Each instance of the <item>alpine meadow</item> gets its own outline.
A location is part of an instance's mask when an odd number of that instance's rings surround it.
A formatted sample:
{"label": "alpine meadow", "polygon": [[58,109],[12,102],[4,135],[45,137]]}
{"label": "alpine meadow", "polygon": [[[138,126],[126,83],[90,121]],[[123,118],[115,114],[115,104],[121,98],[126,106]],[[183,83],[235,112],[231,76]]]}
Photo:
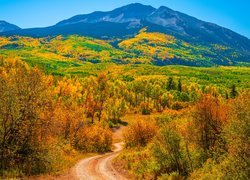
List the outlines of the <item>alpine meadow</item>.
{"label": "alpine meadow", "polygon": [[[40,1],[31,0],[26,2],[8,1],[0,1],[0,15],[7,18],[0,21],[0,179],[37,179],[88,180],[92,179],[109,180],[124,180],[128,179],[149,180],[193,180],[234,179],[245,180],[250,179],[250,38],[230,29],[230,22],[227,28],[208,21],[213,21],[216,17],[220,23],[239,18],[236,14],[226,15],[233,4],[213,1],[217,6],[209,6],[208,2],[190,2],[188,7],[180,0],[173,3],[161,0],[160,8],[152,7],[160,5],[151,0],[147,1],[146,5],[128,0],[128,5],[110,0],[106,2],[81,2],[74,0],[70,3],[65,0],[52,2],[48,0]],[[47,27],[36,27],[22,28],[10,23],[7,16],[24,27],[26,23],[48,22]],[[197,18],[174,10],[166,6],[173,4],[175,8],[188,11],[189,6]],[[78,14],[79,6],[83,13],[58,22],[57,17],[64,19],[64,13]],[[249,23],[242,19],[237,26],[250,28]],[[221,12],[206,16],[200,11],[207,11]],[[245,6],[243,0],[239,0],[235,5]],[[118,8],[111,11],[113,2]],[[97,11],[88,14],[89,8]],[[49,26],[50,20],[58,23]],[[15,12],[10,9],[20,6]],[[55,13],[45,15],[54,9]],[[249,11],[246,16],[250,17]]]}

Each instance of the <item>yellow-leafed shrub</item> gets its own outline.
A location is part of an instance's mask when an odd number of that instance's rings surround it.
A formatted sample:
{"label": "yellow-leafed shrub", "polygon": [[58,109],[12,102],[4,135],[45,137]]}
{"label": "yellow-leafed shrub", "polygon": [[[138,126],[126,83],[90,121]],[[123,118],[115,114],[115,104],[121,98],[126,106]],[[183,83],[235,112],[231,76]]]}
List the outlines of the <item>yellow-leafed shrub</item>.
{"label": "yellow-leafed shrub", "polygon": [[87,127],[82,129],[77,135],[75,139],[75,146],[76,148],[85,152],[106,152],[110,150],[111,150],[112,140],[112,133],[110,129],[106,127],[102,127],[101,125],[92,125],[94,126]]}
{"label": "yellow-leafed shrub", "polygon": [[149,119],[147,120],[143,120],[139,119],[130,125],[124,133],[124,139],[127,147],[142,146],[146,146],[153,138],[156,134],[157,130],[157,127],[153,120]]}

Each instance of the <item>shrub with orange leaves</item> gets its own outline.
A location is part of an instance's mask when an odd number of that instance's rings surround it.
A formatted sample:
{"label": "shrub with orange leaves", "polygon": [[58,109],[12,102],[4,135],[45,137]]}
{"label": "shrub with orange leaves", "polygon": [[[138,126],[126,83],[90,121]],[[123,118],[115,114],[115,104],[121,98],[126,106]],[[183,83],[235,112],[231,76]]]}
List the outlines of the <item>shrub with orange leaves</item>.
{"label": "shrub with orange leaves", "polygon": [[126,146],[127,147],[142,146],[146,146],[155,136],[157,132],[157,128],[158,128],[154,120],[150,119],[145,120],[139,119],[138,119],[130,125],[124,133],[124,139]]}
{"label": "shrub with orange leaves", "polygon": [[225,149],[225,143],[222,136],[223,128],[226,123],[228,120],[228,107],[217,97],[213,97],[213,96],[209,94],[207,95],[206,95],[197,103],[195,107],[195,111],[193,115],[193,119],[191,129],[191,135],[198,146],[199,148],[203,149],[203,151],[206,155],[206,156],[216,151],[220,151],[224,149]]}
{"label": "shrub with orange leaves", "polygon": [[76,135],[74,141],[74,146],[78,149],[84,152],[106,152],[111,150],[112,140],[112,134],[111,130],[107,127],[103,127],[101,124],[97,124],[91,126],[82,128]]}

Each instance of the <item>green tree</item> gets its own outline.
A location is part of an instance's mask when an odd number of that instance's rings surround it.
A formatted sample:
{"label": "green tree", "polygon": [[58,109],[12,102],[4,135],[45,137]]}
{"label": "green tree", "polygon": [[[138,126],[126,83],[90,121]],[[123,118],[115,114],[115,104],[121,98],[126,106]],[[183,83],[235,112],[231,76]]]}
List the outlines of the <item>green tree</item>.
{"label": "green tree", "polygon": [[182,83],[180,78],[178,81],[178,91],[181,92],[182,92]]}
{"label": "green tree", "polygon": [[97,79],[97,92],[96,97],[98,97],[97,100],[97,113],[98,119],[100,122],[102,115],[102,113],[104,109],[104,105],[109,96],[108,94],[109,94],[108,78],[107,78],[106,74],[103,73],[99,74],[99,75]]}
{"label": "green tree", "polygon": [[165,127],[161,129],[160,134],[156,137],[156,141],[154,143],[152,147],[153,152],[153,156],[154,156],[158,165],[158,173],[156,174],[169,174],[173,172],[177,172],[181,175],[186,175],[187,173],[187,169],[185,159],[180,145],[181,139],[179,135],[168,127]]}
{"label": "green tree", "polygon": [[169,90],[175,90],[176,89],[176,85],[174,81],[173,77],[169,77],[167,84],[167,90],[171,91]]}
{"label": "green tree", "polygon": [[125,100],[123,99],[124,98],[120,99],[116,97],[113,97],[109,99],[106,104],[105,109],[106,107],[106,112],[108,117],[108,121],[109,120],[116,124],[117,123],[118,123],[120,119],[126,112],[127,108]]}
{"label": "green tree", "polygon": [[231,90],[230,94],[231,98],[235,98],[238,94],[237,90],[236,89],[236,85],[233,85],[231,89]]}

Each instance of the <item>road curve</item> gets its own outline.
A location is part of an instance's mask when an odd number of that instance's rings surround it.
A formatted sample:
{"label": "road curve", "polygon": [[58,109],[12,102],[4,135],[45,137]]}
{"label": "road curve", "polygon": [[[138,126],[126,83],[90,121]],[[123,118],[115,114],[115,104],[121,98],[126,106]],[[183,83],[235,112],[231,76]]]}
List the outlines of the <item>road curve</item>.
{"label": "road curve", "polygon": [[114,151],[110,153],[105,154],[87,158],[82,160],[75,166],[74,171],[75,178],[81,180],[126,180],[126,178],[124,177],[116,171],[112,165],[112,161],[119,153],[122,149],[123,147],[123,143],[116,143],[114,145],[115,147]]}

